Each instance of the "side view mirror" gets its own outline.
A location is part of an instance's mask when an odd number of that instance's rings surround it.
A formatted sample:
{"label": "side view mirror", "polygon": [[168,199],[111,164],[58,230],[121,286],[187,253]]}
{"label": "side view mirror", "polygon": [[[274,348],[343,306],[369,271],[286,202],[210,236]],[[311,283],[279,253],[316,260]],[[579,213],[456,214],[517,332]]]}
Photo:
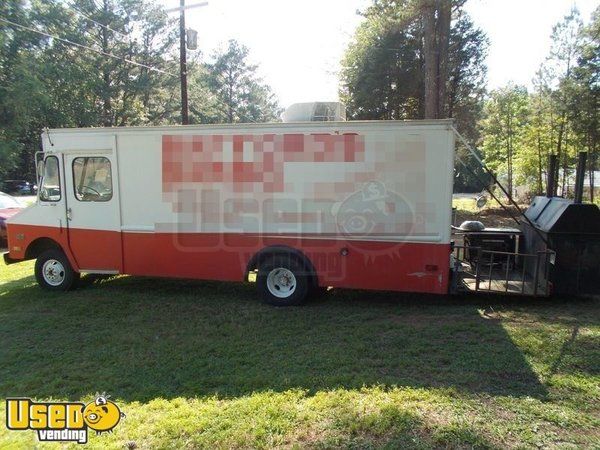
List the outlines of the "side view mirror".
{"label": "side view mirror", "polygon": [[[39,186],[42,177],[43,177],[45,166],[44,160],[40,158],[36,160],[36,173],[37,183]],[[36,158],[38,158],[38,155],[36,155]]]}

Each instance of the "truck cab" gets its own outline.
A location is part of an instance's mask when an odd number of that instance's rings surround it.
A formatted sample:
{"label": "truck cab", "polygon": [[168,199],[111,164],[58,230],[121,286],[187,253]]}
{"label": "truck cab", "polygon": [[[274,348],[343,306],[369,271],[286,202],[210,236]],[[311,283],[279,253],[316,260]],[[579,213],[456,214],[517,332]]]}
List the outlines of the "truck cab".
{"label": "truck cab", "polygon": [[63,147],[58,151],[44,134],[45,151],[40,155],[38,166],[39,189],[36,203],[8,220],[7,227],[9,253],[4,256],[6,263],[37,259],[36,276],[42,286],[51,289],[68,289],[81,272],[108,273],[120,273],[122,268],[120,232],[119,201],[115,193],[118,188],[118,180],[115,176],[116,167],[113,149],[108,144],[105,148],[89,149]]}

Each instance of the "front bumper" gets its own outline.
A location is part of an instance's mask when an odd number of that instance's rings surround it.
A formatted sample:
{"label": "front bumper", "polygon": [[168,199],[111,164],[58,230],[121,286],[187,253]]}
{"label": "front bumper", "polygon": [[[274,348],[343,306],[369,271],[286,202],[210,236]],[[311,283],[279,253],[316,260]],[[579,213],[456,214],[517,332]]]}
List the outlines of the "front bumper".
{"label": "front bumper", "polygon": [[10,256],[9,252],[5,252],[4,254],[3,252],[3,258],[6,265],[8,265],[20,262],[21,260],[12,259]]}

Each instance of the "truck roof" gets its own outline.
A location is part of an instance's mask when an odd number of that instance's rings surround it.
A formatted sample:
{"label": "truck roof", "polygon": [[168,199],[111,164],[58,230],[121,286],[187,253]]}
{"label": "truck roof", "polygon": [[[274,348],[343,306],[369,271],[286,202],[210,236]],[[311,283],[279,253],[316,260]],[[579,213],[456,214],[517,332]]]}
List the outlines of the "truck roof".
{"label": "truck roof", "polygon": [[345,121],[335,122],[331,121],[319,122],[277,122],[255,123],[217,124],[170,125],[162,126],[141,126],[107,127],[67,128],[58,128],[46,129],[44,133],[55,133],[59,134],[66,133],[121,133],[147,131],[153,131],[158,132],[165,131],[169,132],[176,131],[191,131],[251,129],[258,128],[282,128],[286,129],[302,127],[327,128],[338,127],[343,128],[368,125],[387,126],[429,126],[436,125],[440,126],[453,124],[455,119],[436,119],[434,120],[367,120]]}

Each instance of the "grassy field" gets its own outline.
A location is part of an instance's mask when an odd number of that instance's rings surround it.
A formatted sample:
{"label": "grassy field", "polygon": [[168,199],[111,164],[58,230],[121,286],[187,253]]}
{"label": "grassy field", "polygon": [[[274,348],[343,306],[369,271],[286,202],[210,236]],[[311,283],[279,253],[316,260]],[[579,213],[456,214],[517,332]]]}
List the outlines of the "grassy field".
{"label": "grassy field", "polygon": [[[384,448],[600,448],[600,301],[580,299],[527,300],[523,299],[443,297],[385,293],[334,291],[302,307],[277,309],[258,302],[252,285],[120,277],[104,280],[84,278],[79,289],[67,294],[48,294],[38,289],[33,280],[31,262],[8,267],[0,265],[0,396],[30,396],[36,399],[90,400],[97,391],[111,393],[127,416],[111,434],[90,435],[90,446],[98,448]],[[0,427],[0,448],[30,448],[37,445],[33,431],[10,431]],[[1,401],[0,416],[5,417],[5,404]]]}

